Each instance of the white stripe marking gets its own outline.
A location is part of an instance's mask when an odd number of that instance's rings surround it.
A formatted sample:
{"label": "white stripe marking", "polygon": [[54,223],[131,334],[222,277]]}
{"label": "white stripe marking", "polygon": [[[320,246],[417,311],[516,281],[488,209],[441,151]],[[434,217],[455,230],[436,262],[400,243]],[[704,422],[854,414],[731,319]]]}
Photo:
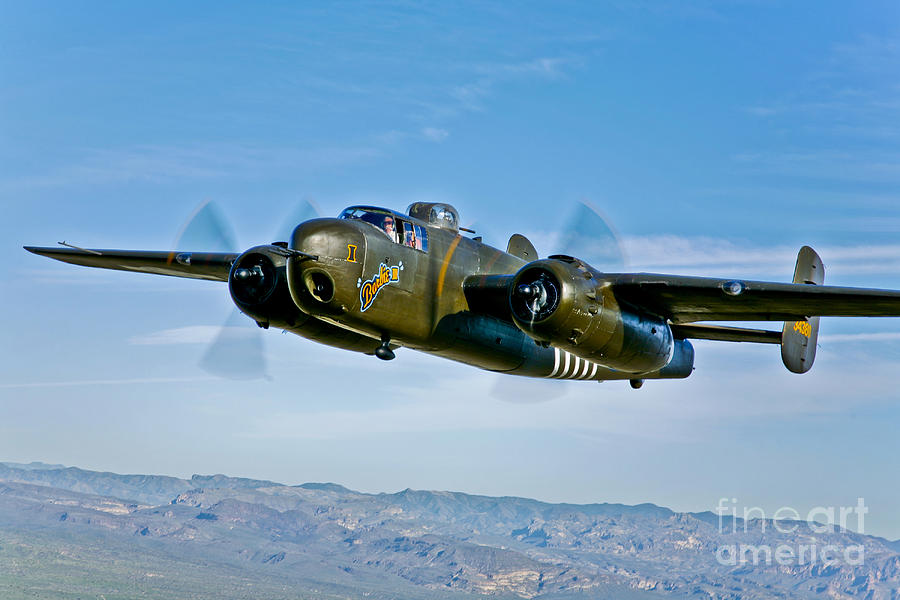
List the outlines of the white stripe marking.
{"label": "white stripe marking", "polygon": [[552,378],[556,376],[559,370],[560,366],[560,350],[554,347],[554,368],[548,378]]}
{"label": "white stripe marking", "polygon": [[564,366],[561,372],[558,377],[561,378],[565,378],[567,372],[569,368],[570,356],[568,352],[562,351],[565,357]]}
{"label": "white stripe marking", "polygon": [[574,377],[580,367],[581,359],[580,357],[573,355],[574,359],[571,373],[566,376],[570,379]]}
{"label": "white stripe marking", "polygon": [[578,379],[585,379],[587,375],[592,363],[591,362],[586,360],[584,368]]}
{"label": "white stripe marking", "polygon": [[545,377],[550,378],[588,380],[593,379],[596,375],[600,366],[596,363],[569,353],[554,346],[554,367],[550,374]]}

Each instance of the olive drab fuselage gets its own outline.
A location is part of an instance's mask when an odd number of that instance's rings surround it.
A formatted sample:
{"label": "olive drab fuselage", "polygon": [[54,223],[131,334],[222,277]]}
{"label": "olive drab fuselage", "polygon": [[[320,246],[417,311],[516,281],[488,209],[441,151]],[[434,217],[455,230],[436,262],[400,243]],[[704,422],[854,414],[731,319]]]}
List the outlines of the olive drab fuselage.
{"label": "olive drab fuselage", "polygon": [[[369,354],[387,339],[393,348],[403,347],[429,353],[490,370],[527,376],[602,380],[641,377],[687,377],[694,361],[689,341],[677,340],[677,361],[668,356],[666,362],[647,368],[628,369],[581,357],[563,347],[534,340],[510,319],[505,288],[496,290],[496,300],[488,310],[471,310],[479,298],[466,295],[467,282],[488,283],[491,277],[513,275],[527,264],[523,259],[461,234],[456,228],[443,228],[405,214],[364,206],[419,236],[418,242],[405,241],[360,218],[323,218],[305,222],[295,228],[288,248],[295,253],[287,259],[286,278],[292,301],[304,314],[354,336],[346,345],[326,340],[318,341],[359,351],[370,338]],[[291,331],[305,336],[300,327]]]}

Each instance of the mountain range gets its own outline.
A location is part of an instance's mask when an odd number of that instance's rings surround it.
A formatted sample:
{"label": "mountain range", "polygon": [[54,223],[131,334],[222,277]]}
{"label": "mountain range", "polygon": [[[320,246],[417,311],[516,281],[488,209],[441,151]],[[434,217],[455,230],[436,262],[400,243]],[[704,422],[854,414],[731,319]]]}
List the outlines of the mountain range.
{"label": "mountain range", "polygon": [[[815,529],[806,521],[776,528],[772,520],[724,520],[714,513],[681,513],[651,504],[553,504],[515,497],[490,497],[452,492],[405,490],[397,493],[363,494],[332,483],[309,483],[296,486],[221,475],[195,475],[189,479],[152,475],[123,475],[55,465],[0,463],[0,597],[5,598],[432,598],[582,598],[835,599],[900,600],[900,543],[833,527]],[[765,560],[767,550],[827,547],[833,560]],[[740,560],[728,560],[741,545],[753,549]]]}

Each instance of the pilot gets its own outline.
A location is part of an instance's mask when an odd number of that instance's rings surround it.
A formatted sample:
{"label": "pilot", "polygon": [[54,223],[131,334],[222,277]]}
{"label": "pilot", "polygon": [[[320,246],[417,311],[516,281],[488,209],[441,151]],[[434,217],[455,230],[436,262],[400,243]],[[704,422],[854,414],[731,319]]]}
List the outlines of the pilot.
{"label": "pilot", "polygon": [[383,229],[392,240],[396,243],[398,243],[398,236],[394,226],[394,220],[392,216],[386,216],[383,221],[382,226]]}

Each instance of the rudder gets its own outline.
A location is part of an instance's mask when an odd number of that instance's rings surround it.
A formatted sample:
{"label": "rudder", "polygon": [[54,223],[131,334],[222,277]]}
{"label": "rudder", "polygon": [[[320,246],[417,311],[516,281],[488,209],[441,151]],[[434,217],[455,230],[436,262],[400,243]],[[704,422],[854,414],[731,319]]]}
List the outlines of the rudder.
{"label": "rudder", "polygon": [[[819,317],[810,317],[805,320],[785,322],[782,333],[781,350],[783,363],[789,371],[800,374],[810,370],[815,360],[818,330],[819,330]],[[792,283],[801,284],[821,285],[824,283],[825,269],[821,259],[811,247],[805,245],[799,250]]]}

